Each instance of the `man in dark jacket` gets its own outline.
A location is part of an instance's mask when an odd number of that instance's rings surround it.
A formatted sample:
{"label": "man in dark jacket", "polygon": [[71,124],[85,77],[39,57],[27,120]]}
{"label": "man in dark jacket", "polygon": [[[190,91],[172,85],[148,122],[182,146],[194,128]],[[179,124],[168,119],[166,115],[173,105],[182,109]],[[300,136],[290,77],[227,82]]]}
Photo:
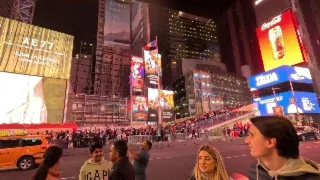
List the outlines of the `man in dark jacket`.
{"label": "man in dark jacket", "polygon": [[135,175],[133,167],[129,160],[127,156],[128,147],[126,142],[122,140],[118,140],[120,141],[117,141],[111,146],[110,159],[113,163],[113,165],[109,179],[110,180],[135,180]]}
{"label": "man in dark jacket", "polygon": [[273,116],[268,116],[264,117],[257,117],[250,119],[252,124],[250,128],[249,135],[245,141],[249,146],[251,155],[259,161],[250,167],[248,175],[250,180],[288,180],[286,179],[295,180],[320,180],[320,166],[316,163],[310,160],[305,159],[299,156],[299,139],[295,128],[291,122],[285,118]]}

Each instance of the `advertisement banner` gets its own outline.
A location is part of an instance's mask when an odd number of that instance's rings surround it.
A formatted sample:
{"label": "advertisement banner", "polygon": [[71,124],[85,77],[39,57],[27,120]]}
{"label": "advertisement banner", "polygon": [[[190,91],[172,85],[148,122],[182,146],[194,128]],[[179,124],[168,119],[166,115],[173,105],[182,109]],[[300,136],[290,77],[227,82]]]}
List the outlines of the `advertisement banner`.
{"label": "advertisement banner", "polygon": [[[66,96],[67,80],[42,77],[10,73],[0,72],[0,81],[1,85],[0,102],[0,124],[10,124],[15,123],[26,124],[51,123],[62,123],[63,119],[64,111],[66,100]],[[16,82],[18,83],[11,83]]]}
{"label": "advertisement banner", "polygon": [[189,102],[189,112],[190,116],[192,116],[196,115],[196,113],[195,108],[196,110],[195,105],[195,99],[190,99],[188,100]]}
{"label": "advertisement banner", "polygon": [[284,116],[284,114],[283,107],[281,106],[275,106],[277,107],[273,107],[273,114],[277,116]]}
{"label": "advertisement banner", "polygon": [[287,82],[291,80],[292,82],[301,83],[312,84],[312,79],[310,71],[308,68],[297,67],[291,66],[282,66],[275,69],[256,75],[249,78],[249,84],[251,91],[253,91],[258,90],[262,88],[269,87],[285,82]]}
{"label": "advertisement banner", "polygon": [[304,58],[295,23],[294,18],[294,14],[290,9],[281,14],[276,16],[270,21],[265,23],[256,29],[258,39],[261,51],[265,71],[273,69],[283,65],[289,65],[289,66],[297,64],[304,62]]}
{"label": "advertisement banner", "polygon": [[133,96],[132,99],[132,105],[133,121],[147,121],[148,119],[148,105],[147,98],[142,96]]}
{"label": "advertisement banner", "polygon": [[142,58],[134,56],[132,56],[131,63],[131,83],[132,93],[142,92],[143,91],[144,83],[144,62]]}
{"label": "advertisement banner", "polygon": [[199,72],[195,71],[193,72],[194,74],[194,78],[193,76],[194,84],[194,88],[195,98],[198,99],[196,98],[201,98],[202,96],[201,85],[201,81]]}
{"label": "advertisement banner", "polygon": [[279,106],[283,107],[283,110],[284,114],[291,114],[299,112],[300,114],[309,113],[320,113],[320,108],[318,103],[318,99],[316,95],[316,93],[304,92],[294,92],[295,97],[293,98],[291,92],[282,92],[284,93],[280,93],[276,94],[276,100],[275,102],[275,97],[272,95],[254,99],[255,103],[256,101],[258,105],[259,114],[262,116],[268,115],[272,115],[274,113],[273,108]]}
{"label": "advertisement banner", "polygon": [[73,36],[72,36],[47,29],[16,21],[0,17],[0,72],[6,72],[29,75],[53,78],[62,79],[70,79],[70,74],[73,45]]}
{"label": "advertisement banner", "polygon": [[148,88],[148,109],[149,117],[148,121],[152,121],[157,122],[158,120],[159,101],[159,93],[158,89],[150,88]]}
{"label": "advertisement banner", "polygon": [[196,99],[195,105],[195,109],[196,115],[203,114],[202,104],[202,100],[200,99]]}
{"label": "advertisement banner", "polygon": [[145,80],[147,85],[149,86],[153,86],[158,85],[159,81],[159,77],[161,73],[161,55],[159,54],[153,53],[150,51],[144,51],[145,67],[145,72],[146,76]]}
{"label": "advertisement banner", "polygon": [[160,102],[162,110],[162,119],[167,122],[167,121],[171,121],[174,120],[174,93],[173,91],[161,90],[161,102]]}
{"label": "advertisement banner", "polygon": [[113,0],[106,0],[105,7],[105,15],[104,36],[104,46],[115,47],[128,48],[129,50],[130,46],[130,11],[131,9],[129,4],[127,4],[119,3]]}

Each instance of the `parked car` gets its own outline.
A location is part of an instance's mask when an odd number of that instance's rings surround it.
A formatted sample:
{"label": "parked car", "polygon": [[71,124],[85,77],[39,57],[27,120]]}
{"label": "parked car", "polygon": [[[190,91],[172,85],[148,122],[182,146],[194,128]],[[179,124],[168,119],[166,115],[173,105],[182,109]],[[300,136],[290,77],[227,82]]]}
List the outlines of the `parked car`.
{"label": "parked car", "polygon": [[296,126],[298,137],[299,135],[299,140],[301,141],[305,141],[310,139],[319,140],[320,140],[320,138],[319,131],[316,129],[312,127],[308,126]]}

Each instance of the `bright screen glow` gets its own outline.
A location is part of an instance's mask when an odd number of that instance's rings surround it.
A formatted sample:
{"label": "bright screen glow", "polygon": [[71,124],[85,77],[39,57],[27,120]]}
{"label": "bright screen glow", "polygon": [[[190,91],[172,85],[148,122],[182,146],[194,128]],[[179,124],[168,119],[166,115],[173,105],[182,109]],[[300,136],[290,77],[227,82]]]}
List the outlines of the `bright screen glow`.
{"label": "bright screen glow", "polygon": [[161,55],[156,53],[153,52],[155,51],[144,51],[145,67],[146,79],[146,83],[147,81],[148,85],[158,85],[159,81],[159,77],[161,74],[159,76],[159,74],[161,70]]}
{"label": "bright screen glow", "polygon": [[297,67],[291,66],[282,66],[275,69],[256,75],[249,78],[249,84],[251,91],[253,91],[258,90],[262,88],[269,87],[285,82],[287,82],[291,80],[293,82],[310,84],[312,83],[312,79],[310,71],[308,68]]}
{"label": "bright screen glow", "polygon": [[161,96],[160,103],[162,110],[162,118],[166,121],[170,121],[174,119],[174,93],[173,91],[161,90]]}
{"label": "bright screen glow", "polygon": [[54,78],[65,79],[70,79],[70,73],[73,45],[73,36],[68,35],[47,29],[0,17],[0,71],[21,74],[31,75]]}
{"label": "bright screen glow", "polygon": [[131,63],[131,79],[132,89],[133,93],[138,92],[142,92],[144,84],[144,62],[142,58],[134,56],[132,56]]}
{"label": "bright screen glow", "polygon": [[41,77],[9,73],[0,72],[1,91],[0,96],[0,124],[7,123],[5,124],[16,123],[23,123],[27,124],[34,123],[44,123],[48,122],[53,123],[61,123],[63,119],[65,101],[66,93],[67,81],[63,80]]}
{"label": "bright screen glow", "polygon": [[293,65],[298,64],[304,61],[303,54],[300,45],[295,25],[293,18],[294,18],[294,14],[289,10],[282,14],[275,17],[270,21],[257,28],[256,31],[258,38],[262,56],[265,71],[273,69],[283,65]]}
{"label": "bright screen glow", "polygon": [[[315,93],[305,92],[294,92],[296,100],[296,102],[298,107],[295,106],[294,101],[291,100],[292,95],[291,92],[286,92],[277,94],[276,95],[278,105],[283,107],[284,113],[287,114],[296,113],[298,108],[298,113],[320,113],[320,108],[318,103],[318,99]],[[258,109],[261,116],[270,115],[274,114],[273,113],[273,107],[276,107],[276,103],[272,94],[271,96],[267,96],[260,98],[259,98],[253,100],[258,103]]]}
{"label": "bright screen glow", "polygon": [[132,99],[132,105],[133,121],[147,121],[148,119],[148,107],[147,98],[142,96],[133,96]]}

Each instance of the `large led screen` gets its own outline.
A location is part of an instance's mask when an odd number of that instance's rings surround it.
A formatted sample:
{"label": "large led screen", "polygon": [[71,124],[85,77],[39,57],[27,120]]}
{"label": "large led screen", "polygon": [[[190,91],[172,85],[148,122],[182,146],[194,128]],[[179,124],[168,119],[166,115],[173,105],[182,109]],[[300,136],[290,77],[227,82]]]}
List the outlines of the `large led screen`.
{"label": "large led screen", "polygon": [[0,17],[0,72],[6,72],[29,75],[63,79],[70,79],[70,73],[73,45],[73,36],[68,35],[47,29],[16,21]]}
{"label": "large led screen", "polygon": [[115,47],[130,48],[130,5],[128,4],[119,3],[113,0],[106,0],[105,7],[105,15],[104,36],[104,46]]}
{"label": "large led screen", "polygon": [[174,120],[174,95],[173,91],[161,90],[161,96],[160,103],[162,111],[162,117],[164,121],[170,121]]}
{"label": "large led screen", "polygon": [[159,81],[159,78],[161,74],[161,55],[156,53],[154,53],[151,51],[144,51],[145,66],[146,80],[147,86],[158,85]]}
{"label": "large led screen", "polygon": [[149,117],[149,121],[157,121],[158,119],[159,102],[159,90],[157,89],[152,88],[148,88],[148,109]]}
{"label": "large led screen", "polygon": [[132,111],[133,121],[147,121],[148,119],[148,105],[147,98],[142,96],[133,96],[132,99]]}
{"label": "large led screen", "polygon": [[265,71],[273,69],[283,65],[294,65],[299,63],[304,62],[304,58],[299,41],[296,28],[294,21],[294,14],[289,10],[275,17],[270,21],[265,23],[261,26],[256,29],[262,56]]}
{"label": "large led screen", "polygon": [[[273,107],[276,107],[276,102],[277,100],[278,105],[283,107],[284,112],[285,114],[289,114],[296,113],[297,111],[302,114],[303,113],[320,113],[320,108],[318,103],[318,99],[316,95],[316,93],[304,92],[294,92],[295,98],[291,98],[293,97],[291,92],[286,92],[282,93],[276,94],[276,100],[275,102],[275,97],[273,95],[255,99],[254,100],[258,105],[259,114],[262,116],[268,115],[272,115],[273,113]],[[297,105],[296,107],[295,102],[295,100]]]}
{"label": "large led screen", "polygon": [[311,84],[312,82],[312,77],[309,69],[307,68],[291,66],[282,66],[275,69],[256,75],[249,78],[249,82],[250,90],[253,91],[257,90],[262,88],[269,87],[285,82],[287,82],[291,80],[293,82]]}
{"label": "large led screen", "polygon": [[50,78],[25,75],[10,73],[0,72],[0,81],[1,85],[0,96],[0,124],[7,123],[5,124],[16,123],[23,123],[27,124],[34,123],[62,123],[63,119],[66,96],[67,80],[56,79]]}
{"label": "large led screen", "polygon": [[131,82],[132,92],[134,93],[138,92],[142,92],[144,85],[144,73],[145,75],[144,63],[143,59],[139,57],[132,56],[131,63]]}

